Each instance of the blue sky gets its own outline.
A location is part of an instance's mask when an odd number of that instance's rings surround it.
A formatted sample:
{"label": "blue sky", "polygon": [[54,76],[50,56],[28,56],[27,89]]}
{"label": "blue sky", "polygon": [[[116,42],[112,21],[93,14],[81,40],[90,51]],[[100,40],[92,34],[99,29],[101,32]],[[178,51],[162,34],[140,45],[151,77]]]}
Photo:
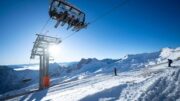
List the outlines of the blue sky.
{"label": "blue sky", "polygon": [[[75,35],[59,44],[60,48],[59,56],[54,60],[57,62],[62,62],[77,61],[83,58],[91,58],[95,57],[99,59],[108,58],[120,58],[127,54],[135,54],[139,53],[157,51],[164,47],[170,47],[174,48],[180,46],[180,5],[180,0],[129,0],[129,2],[96,22],[91,25],[86,29],[79,32]],[[1,0],[0,7],[0,14],[1,12],[0,21],[0,65],[11,64],[23,64],[28,63],[33,43],[36,37],[35,34],[40,32],[42,27],[48,19],[48,14],[49,0]],[[80,8],[85,12],[87,17],[87,21],[90,22],[116,5],[123,1],[119,0],[68,0],[75,5]],[[61,37],[62,39],[71,34],[73,32],[65,30],[65,27],[58,27],[58,29],[53,28],[55,21],[51,20],[44,31],[44,32],[48,31],[47,35]],[[37,62],[38,58],[33,61]]]}

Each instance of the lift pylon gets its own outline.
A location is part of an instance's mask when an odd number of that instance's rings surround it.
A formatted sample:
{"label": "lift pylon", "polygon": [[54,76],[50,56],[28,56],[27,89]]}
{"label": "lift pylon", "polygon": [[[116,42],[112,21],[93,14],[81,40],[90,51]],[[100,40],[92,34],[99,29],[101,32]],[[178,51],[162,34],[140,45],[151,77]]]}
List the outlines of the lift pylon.
{"label": "lift pylon", "polygon": [[33,59],[36,57],[34,56],[39,56],[40,61],[39,66],[40,66],[39,73],[39,89],[43,89],[49,87],[50,83],[50,78],[48,73],[49,67],[49,52],[48,50],[49,46],[53,45],[57,45],[57,44],[61,43],[61,39],[59,38],[48,36],[37,34],[36,33],[37,37],[36,40],[35,40],[31,54],[31,57],[29,58]]}

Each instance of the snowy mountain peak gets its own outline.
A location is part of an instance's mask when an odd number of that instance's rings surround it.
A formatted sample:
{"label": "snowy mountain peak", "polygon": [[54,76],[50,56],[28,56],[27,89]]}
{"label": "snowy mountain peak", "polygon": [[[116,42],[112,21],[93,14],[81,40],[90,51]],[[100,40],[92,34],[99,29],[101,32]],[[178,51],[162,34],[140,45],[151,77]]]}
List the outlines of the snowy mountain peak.
{"label": "snowy mountain peak", "polygon": [[161,60],[166,59],[173,59],[173,60],[178,58],[179,56],[180,58],[180,47],[173,49],[169,48],[165,48],[161,49],[160,56],[160,58]]}
{"label": "snowy mountain peak", "polygon": [[99,61],[95,58],[90,58],[86,59],[82,58],[79,63],[82,64],[87,64],[91,62],[94,62]]}

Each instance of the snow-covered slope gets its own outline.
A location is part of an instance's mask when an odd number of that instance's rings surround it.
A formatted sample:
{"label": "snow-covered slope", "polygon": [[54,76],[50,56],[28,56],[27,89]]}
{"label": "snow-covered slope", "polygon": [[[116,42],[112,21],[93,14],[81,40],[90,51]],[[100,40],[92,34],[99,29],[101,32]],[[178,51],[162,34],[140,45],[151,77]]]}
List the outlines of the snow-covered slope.
{"label": "snow-covered slope", "polygon": [[[38,74],[38,72],[37,71],[33,71],[32,73],[32,70],[16,71],[13,69],[7,66],[0,66],[0,94],[5,93],[5,92],[13,90],[22,88],[30,85],[33,84],[33,80],[35,80]],[[26,74],[29,73],[31,72],[31,77],[28,78],[32,78],[32,81],[24,83],[23,84],[23,79],[27,79],[27,78]]]}
{"label": "snow-covered slope", "polygon": [[[178,70],[179,61],[174,61],[174,65],[178,68],[175,69],[167,68],[167,59],[179,60],[180,54],[180,48],[173,49],[165,48],[158,52],[138,54],[132,55],[128,55],[123,58],[119,59],[107,59],[99,60],[95,58],[83,59],[79,62],[72,63],[64,65],[56,63],[50,64],[49,69],[50,74],[51,78],[51,85],[58,84],[57,86],[54,86],[48,90],[36,93],[33,93],[32,96],[36,97],[40,94],[42,98],[33,98],[36,99],[45,99],[50,98],[48,99],[60,100],[59,97],[60,97],[65,101],[75,101],[79,100],[86,101],[95,101],[100,98],[105,99],[108,95],[107,99],[114,100],[122,100],[122,101],[130,99],[131,100],[137,99],[140,100],[146,99],[146,93],[150,93],[151,91],[149,87],[154,84],[154,86],[157,79],[163,75],[168,78],[172,78],[167,75],[167,74],[174,70]],[[24,78],[31,78],[32,80],[22,87],[22,89],[9,92],[2,95],[4,97],[15,94],[13,92],[20,93],[26,90],[30,90],[38,87],[38,65],[34,64],[35,65],[25,65],[13,66],[8,66],[15,69],[13,70],[17,73],[18,77],[24,77],[19,79],[21,80]],[[113,68],[117,68],[118,72],[118,77],[113,77]],[[128,92],[134,89],[140,90],[138,94]],[[144,86],[145,90],[140,88]],[[24,100],[24,95],[23,98],[17,97]],[[58,93],[54,95],[55,91]],[[82,91],[79,94],[78,91]],[[25,99],[29,99],[26,96]],[[88,100],[92,98],[94,100]],[[47,96],[42,94],[47,94]],[[75,92],[76,94],[72,93]],[[108,93],[111,92],[112,94]],[[93,96],[86,96],[91,95]],[[16,82],[18,81],[13,81]],[[56,98],[57,95],[57,99]]]}
{"label": "snow-covered slope", "polygon": [[177,69],[170,71],[169,70],[167,74],[165,74],[159,78],[154,82],[152,82],[154,83],[150,85],[152,86],[149,86],[145,92],[143,92],[139,98],[139,100],[147,100],[145,101],[150,100],[159,101],[161,100],[166,101],[164,100],[170,101],[174,101],[178,99],[180,100],[180,67],[178,66],[179,67],[175,67],[179,69]]}
{"label": "snow-covered slope", "polygon": [[168,68],[166,65],[168,64],[165,64],[153,67],[154,68],[150,68],[143,73],[144,77],[149,77],[148,79],[140,83],[137,83],[129,86],[128,88],[124,89],[120,97],[120,101],[136,100],[139,101],[179,101],[180,99],[180,80],[180,61],[178,61],[174,63],[174,67],[172,68]]}
{"label": "snow-covered slope", "polygon": [[14,79],[13,81],[12,77],[17,78],[16,71],[15,71],[11,68],[9,68],[5,66],[0,66],[0,83],[1,81],[0,86],[0,93],[3,93],[10,90],[13,90],[13,88],[16,89],[14,88],[19,88],[18,85],[19,84],[13,84],[10,82],[17,82],[17,79]]}
{"label": "snow-covered slope", "polygon": [[156,66],[139,70],[137,71],[120,72],[119,71],[118,76],[113,76],[112,73],[104,74],[100,74],[86,78],[64,83],[61,83],[57,85],[44,90],[25,95],[13,98],[8,100],[11,101],[17,100],[24,101],[31,101],[33,100],[38,101],[42,100],[43,101],[94,101],[147,101],[176,101],[180,100],[179,91],[180,93],[180,61],[175,61],[172,68],[168,67],[167,68],[167,64],[163,64]]}

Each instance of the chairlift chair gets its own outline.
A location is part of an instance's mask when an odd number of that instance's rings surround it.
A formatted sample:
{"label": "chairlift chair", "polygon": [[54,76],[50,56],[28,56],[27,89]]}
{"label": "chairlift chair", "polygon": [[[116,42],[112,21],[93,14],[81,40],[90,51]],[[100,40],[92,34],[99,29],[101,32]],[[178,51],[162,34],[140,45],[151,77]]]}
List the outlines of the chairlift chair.
{"label": "chairlift chair", "polygon": [[88,24],[86,23],[85,22],[85,13],[80,10],[79,9],[75,7],[71,4],[65,0],[52,0],[51,5],[50,3],[49,14],[50,18],[51,18],[57,21],[56,25],[55,26],[56,29],[59,25],[60,23],[62,27],[63,26],[66,24],[68,24],[68,28],[67,29],[71,28],[72,26],[74,31],[76,31],[74,30],[78,31],[82,29],[82,28],[86,28]]}

